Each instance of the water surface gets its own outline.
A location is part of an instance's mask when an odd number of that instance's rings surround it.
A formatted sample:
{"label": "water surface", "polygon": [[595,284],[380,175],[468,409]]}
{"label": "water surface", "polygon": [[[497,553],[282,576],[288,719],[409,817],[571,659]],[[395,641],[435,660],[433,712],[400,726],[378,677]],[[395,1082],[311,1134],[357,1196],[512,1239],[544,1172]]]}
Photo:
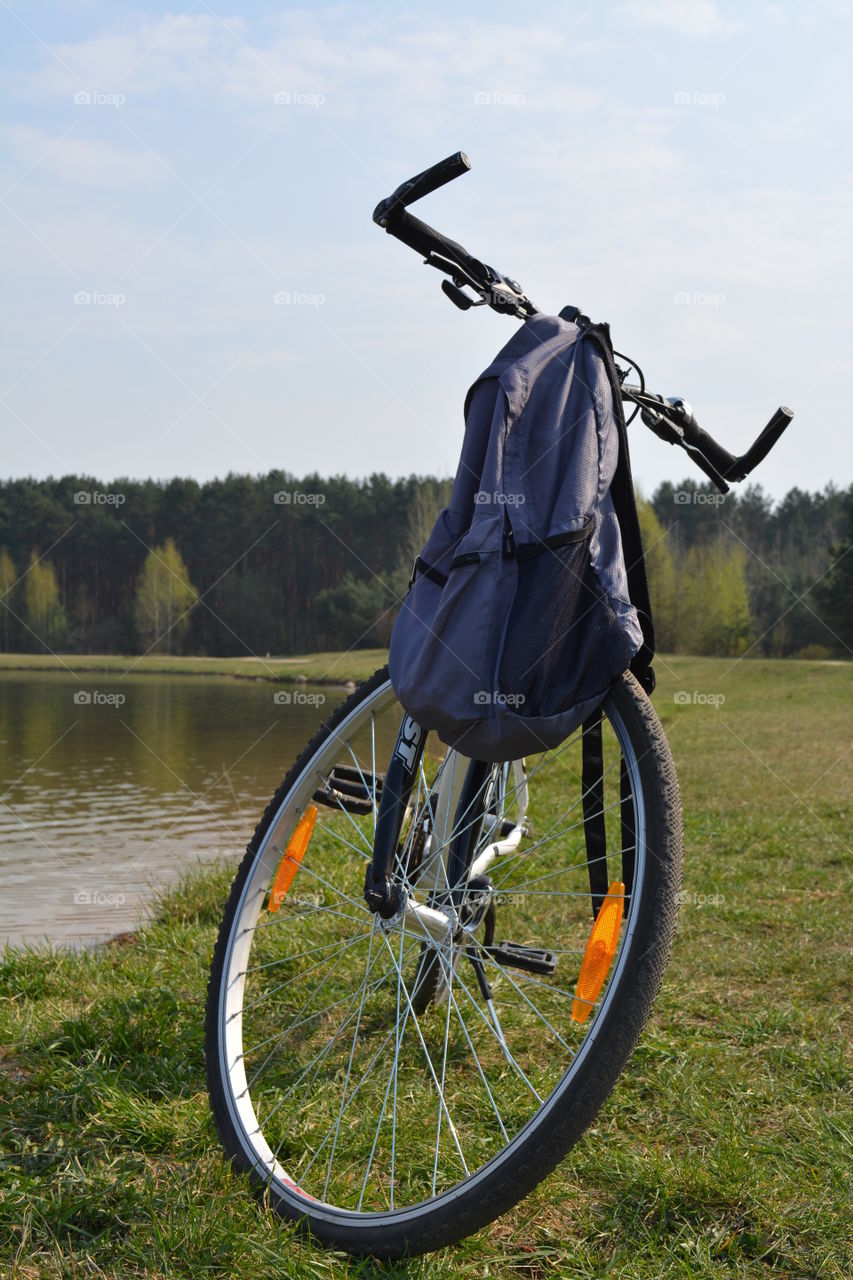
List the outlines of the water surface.
{"label": "water surface", "polygon": [[238,859],[269,799],[306,741],[346,692],[331,688],[286,688],[264,681],[207,677],[9,672],[0,676],[0,944],[49,941],[59,945],[84,945],[134,927],[157,892],[189,865],[219,857]]}

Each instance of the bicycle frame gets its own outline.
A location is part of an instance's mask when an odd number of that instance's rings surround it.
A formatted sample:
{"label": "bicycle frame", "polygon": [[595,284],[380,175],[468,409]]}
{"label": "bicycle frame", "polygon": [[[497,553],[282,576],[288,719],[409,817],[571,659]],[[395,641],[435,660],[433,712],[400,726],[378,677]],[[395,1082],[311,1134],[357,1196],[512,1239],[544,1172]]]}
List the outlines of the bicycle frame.
{"label": "bicycle frame", "polygon": [[[424,863],[418,879],[418,889],[428,900],[443,892],[442,908],[427,905],[392,880],[399,839],[423,757],[427,734],[409,715],[403,715],[384,782],[378,810],[372,860],[366,871],[364,895],[368,906],[390,927],[404,915],[412,927],[439,942],[450,942],[459,928],[458,913],[467,879],[484,873],[496,858],[517,849],[523,834],[520,821],[503,837],[490,842],[474,857],[485,820],[485,804],[480,802],[491,765],[481,761],[465,760],[465,769],[456,767],[464,758],[449,747],[441,771],[434,813],[426,800],[432,831],[427,837]],[[515,788],[523,818],[527,803],[527,789],[522,762],[514,762],[503,769],[520,769],[521,778],[516,775]],[[456,833],[449,846],[438,833],[446,833],[448,826]]]}

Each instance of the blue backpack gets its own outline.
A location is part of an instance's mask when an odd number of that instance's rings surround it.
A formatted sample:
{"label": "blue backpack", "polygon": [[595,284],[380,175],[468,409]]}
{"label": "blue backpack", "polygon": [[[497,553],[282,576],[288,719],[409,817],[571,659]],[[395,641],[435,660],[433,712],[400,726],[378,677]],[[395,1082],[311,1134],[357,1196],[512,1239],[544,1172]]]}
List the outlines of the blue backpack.
{"label": "blue backpack", "polygon": [[414,565],[410,589],[396,621],[390,642],[390,675],[397,697],[411,717],[467,757],[489,761],[511,759],[557,746],[598,708],[614,679],[630,666],[649,690],[653,687],[653,633],[617,371],[606,326],[594,326],[573,307],[555,317],[538,314],[527,320],[470,389],[466,399],[464,443],[451,497]]}

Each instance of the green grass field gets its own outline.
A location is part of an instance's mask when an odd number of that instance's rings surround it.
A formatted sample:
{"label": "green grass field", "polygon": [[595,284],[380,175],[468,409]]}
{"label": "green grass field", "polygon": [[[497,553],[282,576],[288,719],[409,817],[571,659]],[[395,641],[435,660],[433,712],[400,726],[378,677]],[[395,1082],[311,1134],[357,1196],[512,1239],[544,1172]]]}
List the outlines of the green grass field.
{"label": "green grass field", "polygon": [[123,674],[127,672],[142,674],[213,675],[290,682],[298,680],[339,685],[366,679],[387,659],[386,651],[379,649],[359,649],[343,653],[335,652],[286,657],[209,658],[162,654],[136,655],[24,654],[0,654],[0,670],[93,672]]}
{"label": "green grass field", "polygon": [[[0,966],[0,1275],[12,1277],[355,1277],[637,1277],[762,1276],[848,1278],[853,1272],[853,1053],[850,815],[853,792],[853,664],[659,658],[656,702],[678,764],[686,821],[685,881],[678,938],[655,1014],[627,1070],[593,1127],[559,1171],[509,1215],[454,1249],[408,1264],[357,1263],[300,1241],[225,1169],[207,1108],[202,1051],[203,1001],[210,953],[232,869],[194,874],[164,901],[156,923],[95,953],[7,952]],[[348,654],[342,679],[356,675]]]}

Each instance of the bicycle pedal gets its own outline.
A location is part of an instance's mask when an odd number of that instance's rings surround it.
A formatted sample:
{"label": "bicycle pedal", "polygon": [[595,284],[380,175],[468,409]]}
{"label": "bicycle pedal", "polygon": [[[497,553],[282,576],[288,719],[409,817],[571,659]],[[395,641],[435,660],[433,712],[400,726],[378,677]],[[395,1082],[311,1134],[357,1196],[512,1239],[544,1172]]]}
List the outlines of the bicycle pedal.
{"label": "bicycle pedal", "polygon": [[326,786],[317,790],[312,797],[314,801],[334,809],[343,809],[351,814],[360,815],[371,813],[374,805],[374,796],[376,805],[380,802],[384,776],[366,771],[360,771],[352,765],[336,764],[330,772]]}
{"label": "bicycle pedal", "polygon": [[486,950],[493,960],[504,966],[517,968],[527,972],[550,976],[555,972],[558,961],[557,955],[549,950],[531,947],[506,941],[487,946]]}

